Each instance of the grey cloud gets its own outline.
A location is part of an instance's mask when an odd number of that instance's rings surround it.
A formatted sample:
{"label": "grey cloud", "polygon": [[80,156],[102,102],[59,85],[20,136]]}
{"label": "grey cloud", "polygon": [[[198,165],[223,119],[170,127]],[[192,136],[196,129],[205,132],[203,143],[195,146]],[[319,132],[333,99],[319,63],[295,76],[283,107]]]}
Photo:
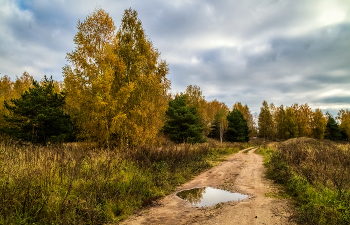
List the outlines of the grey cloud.
{"label": "grey cloud", "polygon": [[350,104],[350,96],[331,96],[333,97],[329,97],[323,98],[318,100],[319,103],[327,103],[338,104],[336,103],[341,104]]}
{"label": "grey cloud", "polygon": [[[341,1],[323,0],[301,1],[283,0],[211,1],[207,0],[175,1],[116,1],[102,0],[97,5],[95,1],[52,1],[32,0],[21,6],[17,4],[18,11],[10,13],[10,18],[0,14],[0,31],[9,31],[8,35],[0,35],[0,73],[12,75],[23,73],[24,69],[29,69],[38,74],[31,74],[40,78],[45,74],[54,76],[54,79],[62,79],[61,70],[65,63],[65,55],[74,49],[73,38],[76,32],[76,24],[78,19],[82,20],[99,5],[111,14],[118,29],[124,9],[131,7],[137,10],[146,32],[169,65],[170,69],[169,78],[172,82],[173,92],[184,91],[189,84],[199,85],[208,100],[217,99],[224,102],[230,107],[238,101],[248,105],[252,111],[259,111],[263,100],[286,106],[296,103],[311,103],[327,105],[335,102],[344,103],[336,96],[320,99],[321,94],[332,89],[346,89],[350,82],[349,48],[350,44],[350,26],[349,19],[342,23],[321,27],[317,24],[313,25],[311,21],[317,21],[316,7],[324,2],[342,5]],[[33,18],[25,20],[14,13],[31,14]],[[343,4],[342,10],[350,13],[350,7]]]}

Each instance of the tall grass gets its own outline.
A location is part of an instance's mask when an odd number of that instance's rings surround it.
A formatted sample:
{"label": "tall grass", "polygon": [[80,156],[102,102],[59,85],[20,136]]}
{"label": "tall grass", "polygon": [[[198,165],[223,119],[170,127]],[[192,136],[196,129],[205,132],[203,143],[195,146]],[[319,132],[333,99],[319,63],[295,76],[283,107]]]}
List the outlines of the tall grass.
{"label": "tall grass", "polygon": [[136,209],[146,205],[174,190],[176,186],[185,182],[195,175],[211,166],[210,161],[230,153],[236,152],[246,146],[238,144],[220,145],[212,142],[208,144],[194,145],[175,145],[169,142],[160,147],[144,147],[136,149],[118,149],[108,150],[96,147],[92,144],[77,143],[52,146],[39,146],[17,143],[10,140],[1,139],[0,147],[0,224],[101,224],[120,221],[132,213]]}
{"label": "tall grass", "polygon": [[[329,141],[322,141],[305,138],[299,138],[286,141],[277,145],[277,149],[274,152],[270,147],[270,161],[266,164],[268,168],[267,175],[278,182],[284,184],[288,193],[296,200],[298,214],[297,219],[300,224],[333,224],[341,225],[350,224],[350,144],[341,144]],[[262,152],[268,152],[267,147]]]}

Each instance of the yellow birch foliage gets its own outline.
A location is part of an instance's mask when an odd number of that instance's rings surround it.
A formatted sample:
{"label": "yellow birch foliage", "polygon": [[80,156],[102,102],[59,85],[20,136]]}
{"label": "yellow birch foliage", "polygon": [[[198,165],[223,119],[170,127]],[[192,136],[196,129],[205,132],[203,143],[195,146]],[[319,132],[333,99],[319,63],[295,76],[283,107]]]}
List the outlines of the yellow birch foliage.
{"label": "yellow birch foliage", "polygon": [[350,134],[350,112],[349,110],[345,110],[341,109],[338,113],[338,116],[336,118],[340,121],[340,125],[339,128],[345,132],[347,135],[349,140]]}
{"label": "yellow birch foliage", "polygon": [[4,106],[4,101],[11,102],[8,100],[10,100],[12,96],[13,83],[9,77],[5,75],[6,76],[1,77],[0,80],[0,128],[2,128],[6,125],[6,121],[5,121],[3,116],[6,115],[8,115],[9,112],[8,111]]}
{"label": "yellow birch foliage", "polygon": [[16,81],[12,82],[9,76],[6,75],[0,78],[0,128],[5,127],[6,123],[3,116],[8,115],[8,111],[4,106],[4,101],[11,105],[12,104],[10,100],[12,99],[16,99],[20,98],[22,94],[32,86],[33,82],[33,77],[29,75],[29,73],[28,72],[24,72],[21,77],[17,77]]}
{"label": "yellow birch foliage", "polygon": [[298,130],[299,137],[312,137],[312,117],[313,113],[311,109],[307,103],[306,103],[303,105],[293,104],[292,107],[294,111],[296,118],[297,118]]}
{"label": "yellow birch foliage", "polygon": [[17,78],[13,85],[13,89],[12,98],[16,98],[16,99],[20,98],[24,91],[29,90],[29,86],[30,88],[33,84],[33,80],[34,80],[32,76],[30,76],[28,72],[24,72],[21,77]]}
{"label": "yellow birch foliage", "polygon": [[228,123],[227,116],[229,112],[229,109],[226,104],[215,99],[207,103],[207,108],[206,106],[207,112],[206,112],[209,129],[208,127],[205,131],[205,135],[209,135],[212,129],[214,122],[216,122],[219,127],[220,133],[220,137],[222,140],[223,134],[227,129],[228,127]]}
{"label": "yellow birch foliage", "polygon": [[293,138],[298,137],[299,133],[298,129],[298,125],[297,120],[294,109],[291,107],[287,107],[285,110],[285,117],[284,121],[286,129],[285,138]]}
{"label": "yellow birch foliage", "polygon": [[207,108],[206,106],[207,111],[206,114],[208,118],[208,121],[210,121],[210,125],[214,122],[216,114],[223,108],[227,116],[229,112],[229,108],[227,106],[224,102],[220,102],[216,99],[213,100],[208,102],[207,103]]}
{"label": "yellow birch foliage", "polygon": [[152,42],[147,38],[141,22],[136,11],[131,9],[127,9],[123,16],[121,25],[116,37],[118,42],[118,46],[116,46],[115,50],[124,63],[123,78],[122,83],[125,85],[133,85],[133,89],[127,102],[123,108],[127,119],[123,121],[122,128],[124,129],[123,134],[127,143],[133,146],[137,145],[150,144],[154,143],[159,132],[163,126],[165,121],[165,112],[168,107],[168,98],[167,93],[170,87],[170,82],[166,77],[169,71],[166,61],[160,58],[160,52],[154,47]]}
{"label": "yellow birch foliage", "polygon": [[279,106],[281,107],[276,108],[275,114],[275,118],[276,130],[276,134],[277,138],[281,139],[285,139],[286,137],[287,132],[286,117],[286,113],[283,105]]}
{"label": "yellow birch foliage", "polygon": [[259,136],[265,138],[270,138],[270,139],[274,138],[274,123],[272,115],[270,111],[270,108],[267,102],[264,100],[260,109],[259,117],[258,118],[258,122]]}
{"label": "yellow birch foliage", "polygon": [[314,113],[313,112],[312,121],[312,131],[313,137],[319,139],[323,139],[324,137],[324,133],[326,129],[327,121],[327,120],[323,113],[320,109],[316,109]]}
{"label": "yellow birch foliage", "polygon": [[74,40],[76,47],[72,53],[67,54],[67,58],[70,64],[63,68],[64,78],[64,86],[67,93],[67,106],[75,123],[80,129],[79,138],[95,140],[108,145],[113,140],[124,146],[134,146],[152,143],[163,125],[165,113],[167,106],[167,92],[171,83],[165,78],[168,71],[167,63],[159,59],[160,54],[147,39],[136,11],[130,9],[125,11],[120,28],[117,33],[112,19],[103,9],[97,9],[82,22],[77,23],[78,32],[75,36]]}
{"label": "yellow birch foliage", "polygon": [[204,134],[208,134],[208,131],[209,133],[211,122],[211,118],[208,117],[207,112],[207,103],[205,99],[205,96],[202,95],[202,91],[199,86],[195,85],[188,85],[186,89],[185,95],[186,95],[187,104],[190,106],[196,106],[197,108],[198,115],[200,116],[201,120],[201,121],[205,126]]}
{"label": "yellow birch foliage", "polygon": [[229,109],[226,104],[215,99],[211,101],[207,102],[205,99],[205,96],[202,95],[202,91],[199,86],[195,85],[190,85],[188,86],[187,86],[185,94],[187,99],[187,104],[190,106],[196,106],[197,108],[198,114],[201,118],[201,122],[205,125],[204,135],[206,135],[206,136],[210,133],[212,125],[216,118],[217,114],[221,111],[220,115],[224,115],[225,119],[221,122],[224,124],[226,130],[227,124],[226,117],[229,113]]}
{"label": "yellow birch foliage", "polygon": [[125,84],[120,82],[126,76],[122,73],[125,67],[122,61],[114,52],[118,45],[115,38],[115,27],[111,17],[103,9],[96,9],[92,14],[88,15],[84,22],[78,21],[77,25],[78,31],[74,38],[76,46],[74,51],[67,54],[67,59],[69,64],[63,67],[64,83],[65,89],[67,93],[66,102],[67,108],[71,115],[73,121],[79,129],[78,137],[97,141],[108,144],[111,134],[118,132],[120,125],[126,116],[123,110],[124,104],[128,99],[133,88],[133,83]]}

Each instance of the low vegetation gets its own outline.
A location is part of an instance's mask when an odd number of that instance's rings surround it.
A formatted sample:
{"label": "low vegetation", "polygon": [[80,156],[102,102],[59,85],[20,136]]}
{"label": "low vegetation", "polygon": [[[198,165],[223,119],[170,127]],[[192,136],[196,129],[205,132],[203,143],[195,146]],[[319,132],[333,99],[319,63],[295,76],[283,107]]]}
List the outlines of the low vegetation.
{"label": "low vegetation", "polygon": [[287,194],[295,200],[296,208],[296,219],[301,224],[333,224],[335,225],[350,224],[350,145],[327,141],[323,141],[306,138],[300,138],[298,139],[293,139],[274,145],[273,144],[262,146],[258,152],[265,156],[268,177],[285,186]]}
{"label": "low vegetation", "polygon": [[168,142],[157,148],[143,147],[127,151],[119,149],[108,150],[97,147],[92,144],[74,143],[49,146],[16,143],[9,139],[2,139],[0,143],[0,224],[103,224],[109,222],[118,222],[139,208],[175,190],[176,186],[185,182],[202,171],[211,167],[215,161],[228,154],[233,153],[247,146],[247,144],[221,144],[211,141],[205,144],[190,145],[186,144],[176,145]]}

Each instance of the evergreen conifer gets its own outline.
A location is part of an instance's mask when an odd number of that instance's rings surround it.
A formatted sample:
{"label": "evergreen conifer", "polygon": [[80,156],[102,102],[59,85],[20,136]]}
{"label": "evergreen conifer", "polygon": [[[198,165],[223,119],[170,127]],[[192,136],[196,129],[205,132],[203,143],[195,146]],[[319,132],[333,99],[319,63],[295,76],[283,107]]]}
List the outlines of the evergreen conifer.
{"label": "evergreen conifer", "polygon": [[169,102],[169,107],[166,113],[168,119],[163,127],[163,132],[168,135],[171,140],[177,143],[184,143],[182,142],[191,143],[202,143],[206,141],[203,135],[203,131],[205,128],[201,121],[200,117],[198,116],[196,107],[192,106],[187,106],[186,101],[186,96],[182,93],[174,98],[176,99]]}
{"label": "evergreen conifer", "polygon": [[243,114],[238,110],[237,109],[233,109],[229,114],[227,117],[228,123],[228,129],[226,133],[225,134],[225,140],[232,142],[248,142],[249,140],[249,133],[251,132],[248,127],[247,122],[244,118]]}
{"label": "evergreen conifer", "polygon": [[326,127],[325,134],[324,138],[327,139],[335,141],[343,139],[342,138],[342,134],[339,128],[339,126],[333,117],[334,116],[328,115],[328,121]]}
{"label": "evergreen conifer", "polygon": [[73,130],[69,115],[64,113],[63,108],[65,101],[65,93],[55,93],[52,77],[49,79],[45,76],[41,85],[38,81],[33,81],[33,87],[23,93],[19,99],[11,99],[12,104],[11,105],[4,101],[4,106],[10,113],[10,115],[4,117],[8,125],[3,128],[3,132],[17,139],[34,143],[46,144],[48,141],[53,142],[62,141],[66,141],[74,139]]}

